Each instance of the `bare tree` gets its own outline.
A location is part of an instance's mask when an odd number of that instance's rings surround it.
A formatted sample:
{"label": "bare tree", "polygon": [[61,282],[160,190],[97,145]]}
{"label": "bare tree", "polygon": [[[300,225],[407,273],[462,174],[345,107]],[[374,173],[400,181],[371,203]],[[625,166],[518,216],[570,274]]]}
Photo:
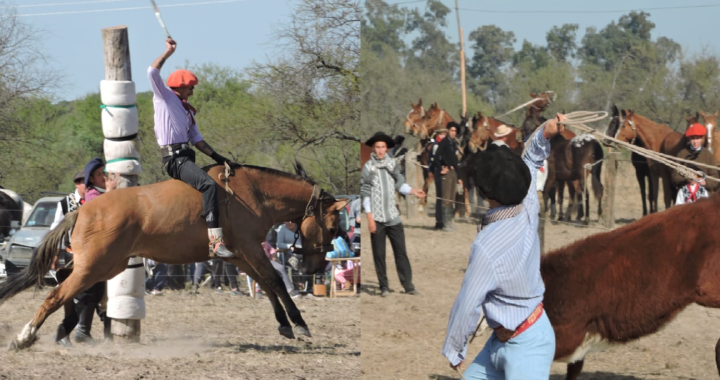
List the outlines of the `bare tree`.
{"label": "bare tree", "polygon": [[30,26],[20,21],[16,8],[6,6],[0,1],[0,141],[23,141],[27,136],[23,135],[23,121],[18,117],[17,112],[31,96],[45,94],[47,89],[52,86],[50,79],[54,75],[43,66],[47,63],[47,56],[40,48],[39,33]]}

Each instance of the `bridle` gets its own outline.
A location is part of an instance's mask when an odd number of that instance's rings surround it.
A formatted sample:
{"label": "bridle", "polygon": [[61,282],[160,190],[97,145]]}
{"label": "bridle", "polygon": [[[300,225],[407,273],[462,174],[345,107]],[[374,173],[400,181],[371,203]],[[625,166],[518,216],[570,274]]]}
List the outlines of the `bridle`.
{"label": "bridle", "polygon": [[[413,127],[418,130],[418,134],[420,131],[420,129],[415,122],[414,122],[410,119],[410,115],[414,113],[415,109],[413,108],[408,114],[406,117],[406,122],[408,122],[411,124],[411,128]],[[420,106],[420,119],[424,118],[425,114],[426,114],[424,108]],[[428,134],[423,122],[423,129],[425,129],[426,136]]]}
{"label": "bridle", "polygon": [[[316,185],[313,185],[313,192],[306,206],[305,213],[303,217],[298,225],[294,235],[294,240],[291,247],[294,252],[296,244],[300,236],[300,231],[303,223],[307,218],[312,217],[320,218],[316,222],[318,226],[322,226],[322,215],[323,203],[326,201],[336,202],[336,199],[331,195],[327,193]],[[321,230],[320,235],[320,246],[312,248],[324,252],[333,251],[334,247],[332,244],[324,245],[324,234]],[[315,213],[319,205],[321,212],[319,213]]]}

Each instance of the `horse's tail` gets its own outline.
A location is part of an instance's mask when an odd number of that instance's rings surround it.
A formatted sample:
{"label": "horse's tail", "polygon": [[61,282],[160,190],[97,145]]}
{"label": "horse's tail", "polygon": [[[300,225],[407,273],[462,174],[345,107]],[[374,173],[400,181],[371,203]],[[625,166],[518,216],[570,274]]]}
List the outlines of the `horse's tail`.
{"label": "horse's tail", "polygon": [[[602,199],[604,188],[601,182],[601,176],[602,160],[592,167],[591,173],[592,179],[592,183],[593,193],[596,199]],[[601,144],[597,140],[593,140],[593,158],[596,163],[599,160],[603,159],[604,155]]]}
{"label": "horse's tail", "polygon": [[34,285],[40,286],[46,273],[50,270],[55,257],[60,253],[63,239],[68,232],[72,229],[76,222],[78,214],[77,211],[66,214],[63,221],[54,229],[45,236],[39,246],[33,250],[33,254],[30,263],[27,268],[15,275],[8,277],[7,281],[0,286],[0,305],[18,293]]}

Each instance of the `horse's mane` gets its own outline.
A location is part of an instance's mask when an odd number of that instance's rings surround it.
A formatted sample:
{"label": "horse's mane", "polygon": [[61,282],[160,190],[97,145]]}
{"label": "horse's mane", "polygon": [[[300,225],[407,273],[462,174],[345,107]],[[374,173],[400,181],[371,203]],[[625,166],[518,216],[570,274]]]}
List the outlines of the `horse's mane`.
{"label": "horse's mane", "polygon": [[[240,164],[236,163],[232,163],[231,166],[234,169],[250,169],[255,170],[266,173],[276,176],[280,177],[303,181],[312,185],[316,185],[316,182],[309,178],[308,177],[282,171],[277,169],[265,167],[250,165]],[[207,171],[211,168],[220,165],[218,164],[212,164],[203,168],[203,170]],[[302,173],[305,173],[301,166],[296,166],[296,170],[302,170]]]}

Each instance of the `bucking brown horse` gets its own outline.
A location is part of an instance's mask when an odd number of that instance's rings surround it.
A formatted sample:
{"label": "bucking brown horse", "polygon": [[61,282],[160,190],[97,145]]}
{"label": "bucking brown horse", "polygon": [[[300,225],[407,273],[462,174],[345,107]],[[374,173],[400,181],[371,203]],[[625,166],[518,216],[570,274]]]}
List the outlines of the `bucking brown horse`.
{"label": "bucking brown horse", "polygon": [[[581,372],[586,354],[613,344],[623,344],[654,333],[671,321],[688,305],[694,303],[705,307],[720,308],[720,205],[720,193],[714,193],[710,198],[650,215],[623,227],[589,237],[544,255],[541,262],[541,273],[545,285],[544,306],[554,330],[556,342],[555,360],[569,363],[566,380],[575,380]],[[720,374],[720,339],[716,347],[716,364]],[[677,226],[683,226],[683,233],[678,233]]]}
{"label": "bucking brown horse", "polygon": [[[63,238],[72,230],[71,242],[74,254],[74,267],[68,278],[51,291],[35,315],[11,343],[12,348],[27,348],[34,342],[38,330],[50,315],[80,292],[98,282],[110,279],[125,270],[130,256],[139,256],[170,264],[182,264],[200,262],[208,259],[208,243],[206,223],[202,217],[202,194],[180,180],[170,180],[150,185],[114,190],[88,203],[77,212],[67,214],[59,226],[47,234],[37,249],[27,269],[0,285],[0,303],[22,291],[41,282],[59,251]],[[294,323],[296,333],[310,336],[309,330],[298,309],[289,295],[279,274],[274,270],[261,245],[270,227],[284,221],[293,221],[299,224],[305,254],[300,268],[306,273],[315,273],[324,267],[325,252],[332,249],[331,240],[336,234],[339,221],[339,210],[347,204],[347,199],[336,200],[307,178],[267,168],[235,165],[230,171],[219,165],[204,168],[218,183],[218,201],[220,213],[220,225],[224,228],[227,247],[236,256],[227,260],[256,280],[271,302],[282,336],[295,338],[287,316]]]}

